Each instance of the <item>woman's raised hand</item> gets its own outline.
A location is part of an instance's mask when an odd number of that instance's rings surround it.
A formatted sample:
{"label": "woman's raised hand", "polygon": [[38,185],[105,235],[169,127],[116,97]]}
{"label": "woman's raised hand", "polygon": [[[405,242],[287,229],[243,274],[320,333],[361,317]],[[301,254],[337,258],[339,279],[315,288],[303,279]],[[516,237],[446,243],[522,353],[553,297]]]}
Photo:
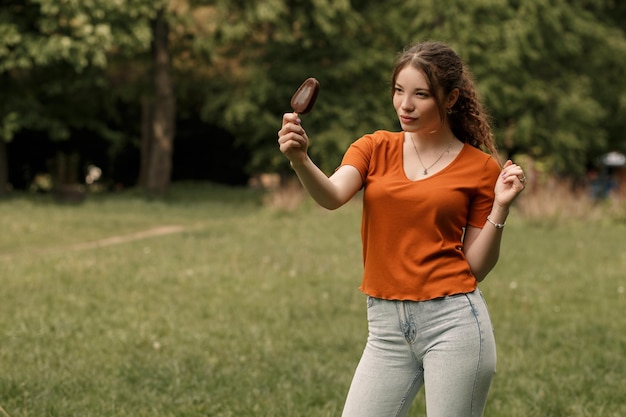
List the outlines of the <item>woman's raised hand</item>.
{"label": "woman's raised hand", "polygon": [[306,132],[301,125],[301,121],[298,117],[296,113],[285,113],[283,116],[282,127],[278,132],[278,141],[280,150],[292,163],[296,163],[305,159],[306,159],[309,142]]}
{"label": "woman's raised hand", "polygon": [[508,208],[515,199],[524,189],[526,185],[526,177],[521,167],[510,160],[507,160],[495,185],[495,195],[494,204]]}

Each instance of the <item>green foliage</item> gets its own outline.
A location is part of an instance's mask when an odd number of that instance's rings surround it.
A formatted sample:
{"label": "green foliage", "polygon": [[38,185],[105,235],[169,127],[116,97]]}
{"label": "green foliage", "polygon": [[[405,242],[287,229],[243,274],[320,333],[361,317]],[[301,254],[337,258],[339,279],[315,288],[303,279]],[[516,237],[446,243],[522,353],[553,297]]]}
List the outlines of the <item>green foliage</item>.
{"label": "green foliage", "polygon": [[[389,116],[386,74],[390,71],[393,54],[367,45],[367,40],[374,37],[373,33],[362,33],[366,22],[347,1],[300,1],[296,2],[278,1],[272,2],[273,13],[266,13],[263,2],[251,2],[240,3],[240,9],[230,5],[223,12],[224,18],[241,25],[230,24],[220,28],[218,35],[221,43],[227,43],[225,55],[231,57],[241,70],[232,86],[232,98],[224,103],[224,125],[255,150],[252,170],[261,171],[287,167],[284,158],[276,153],[276,133],[279,128],[281,114],[290,110],[289,101],[291,95],[305,78],[313,76],[321,82],[321,91],[318,104],[312,113],[303,117],[314,144],[311,148],[312,155],[329,171],[339,163],[339,157],[356,135],[378,128],[392,126],[393,122]],[[213,112],[216,107],[208,107],[207,112]]]}
{"label": "green foliage", "polygon": [[486,81],[485,98],[494,114],[505,149],[518,153],[523,152],[538,157],[551,157],[555,163],[553,168],[565,173],[580,174],[590,155],[597,155],[606,151],[611,132],[608,128],[615,114],[615,101],[612,97],[616,91],[621,94],[619,87],[624,85],[622,79],[614,76],[606,68],[624,67],[618,57],[626,51],[626,39],[623,32],[614,27],[607,27],[592,13],[570,6],[567,1],[555,2],[532,1],[519,3],[513,14],[502,25],[503,35],[507,42],[504,46],[509,54],[499,54],[495,51],[487,51],[485,57],[502,61],[492,72],[488,66],[477,67],[477,79]]}
{"label": "green foliage", "polygon": [[111,116],[112,106],[103,103],[112,103],[116,96],[111,95],[112,87],[103,74],[110,62],[109,55],[116,51],[123,55],[148,49],[150,43],[149,18],[154,15],[158,3],[143,0],[121,1],[96,0],[82,1],[29,0],[4,2],[0,9],[0,75],[3,80],[3,99],[0,103],[0,116],[7,124],[0,131],[3,140],[10,140],[16,132],[22,129],[41,130],[47,131],[53,139],[67,138],[72,128],[91,127],[94,132],[107,137],[113,134],[105,127],[110,120],[102,120],[103,114]]}
{"label": "green foliage", "polygon": [[[303,119],[313,142],[311,154],[328,172],[335,167],[348,144],[359,136],[379,128],[392,129],[397,126],[388,95],[388,78],[395,53],[407,45],[425,39],[447,40],[473,69],[481,95],[492,115],[501,150],[510,155],[524,153],[550,162],[552,170],[578,176],[594,157],[611,149],[624,150],[621,138],[626,125],[622,115],[626,99],[625,70],[626,38],[623,27],[614,20],[614,12],[623,13],[623,7],[607,1],[603,3],[533,0],[523,2],[502,0],[461,1],[402,1],[345,3],[336,1],[331,8],[319,1],[275,2],[243,2],[225,7],[231,22],[218,32],[243,70],[233,87],[233,99],[221,102],[225,125],[255,150],[254,168],[263,170],[280,163],[281,155],[276,155],[274,138],[282,112],[288,111],[289,96],[305,77],[314,76],[320,80],[322,88],[317,107]],[[272,14],[263,10],[272,3]],[[207,107],[208,112],[215,112],[216,107]]]}
{"label": "green foliage", "polygon": [[389,95],[389,76],[396,53],[406,46],[426,38],[448,41],[472,68],[480,93],[493,117],[500,149],[510,155],[527,154],[550,164],[552,170],[576,176],[599,155],[610,150],[626,151],[623,139],[626,105],[626,36],[623,23],[626,18],[626,5],[612,0],[478,0],[342,1],[320,0],[161,0],[157,2],[146,0],[9,0],[0,5],[0,76],[3,86],[3,98],[0,102],[0,135],[7,141],[24,128],[48,131],[53,138],[67,138],[75,128],[88,127],[97,134],[112,138],[135,136],[139,121],[131,127],[120,125],[120,105],[140,108],[140,100],[148,92],[151,21],[157,10],[166,5],[171,31],[170,44],[180,120],[199,116],[203,121],[226,128],[254,156],[249,171],[287,171],[286,160],[276,151],[276,136],[282,113],[289,111],[289,97],[306,77],[314,76],[321,81],[321,92],[315,110],[302,118],[312,140],[311,155],[328,173],[336,166],[348,145],[356,138],[377,129],[398,128]]}

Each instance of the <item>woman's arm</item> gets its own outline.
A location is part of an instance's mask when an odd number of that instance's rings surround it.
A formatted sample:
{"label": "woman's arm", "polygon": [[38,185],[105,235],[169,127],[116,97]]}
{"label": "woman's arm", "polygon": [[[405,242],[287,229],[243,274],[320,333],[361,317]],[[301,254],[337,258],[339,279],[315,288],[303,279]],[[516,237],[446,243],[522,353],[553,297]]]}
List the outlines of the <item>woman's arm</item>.
{"label": "woman's arm", "polygon": [[341,166],[330,178],[316,166],[309,157],[307,152],[309,141],[307,135],[295,113],[286,113],[283,117],[283,124],[281,129],[278,133],[279,137],[278,141],[281,151],[290,161],[291,165],[303,186],[316,202],[323,207],[332,210],[340,207],[352,198],[362,186],[362,181],[360,173],[354,166]]}
{"label": "woman's arm", "polygon": [[524,188],[524,174],[521,168],[509,160],[505,164],[495,186],[495,197],[491,212],[483,228],[468,226],[465,233],[464,242],[464,253],[474,275],[480,283],[495,266],[499,257],[503,227],[497,228],[493,223],[503,225],[508,215],[510,205]]}

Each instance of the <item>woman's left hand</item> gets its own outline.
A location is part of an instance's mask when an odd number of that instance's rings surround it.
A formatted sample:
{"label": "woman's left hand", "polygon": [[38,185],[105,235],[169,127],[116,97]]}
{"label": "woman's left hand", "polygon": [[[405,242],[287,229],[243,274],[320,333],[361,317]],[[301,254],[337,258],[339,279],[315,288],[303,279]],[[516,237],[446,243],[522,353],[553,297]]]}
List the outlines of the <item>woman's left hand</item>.
{"label": "woman's left hand", "polygon": [[507,160],[495,185],[495,196],[494,203],[495,203],[502,207],[508,207],[524,189],[527,181],[524,173],[521,167],[515,164],[511,160]]}

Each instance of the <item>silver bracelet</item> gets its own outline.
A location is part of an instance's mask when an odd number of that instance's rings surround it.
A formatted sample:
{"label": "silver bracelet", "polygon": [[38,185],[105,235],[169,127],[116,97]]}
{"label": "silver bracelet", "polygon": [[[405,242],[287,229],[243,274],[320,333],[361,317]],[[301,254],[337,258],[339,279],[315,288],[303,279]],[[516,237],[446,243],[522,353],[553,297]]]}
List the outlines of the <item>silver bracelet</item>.
{"label": "silver bracelet", "polygon": [[503,229],[505,227],[506,223],[507,222],[501,223],[497,223],[491,220],[489,216],[488,215],[487,220],[488,222],[492,224],[495,228],[499,229]]}

